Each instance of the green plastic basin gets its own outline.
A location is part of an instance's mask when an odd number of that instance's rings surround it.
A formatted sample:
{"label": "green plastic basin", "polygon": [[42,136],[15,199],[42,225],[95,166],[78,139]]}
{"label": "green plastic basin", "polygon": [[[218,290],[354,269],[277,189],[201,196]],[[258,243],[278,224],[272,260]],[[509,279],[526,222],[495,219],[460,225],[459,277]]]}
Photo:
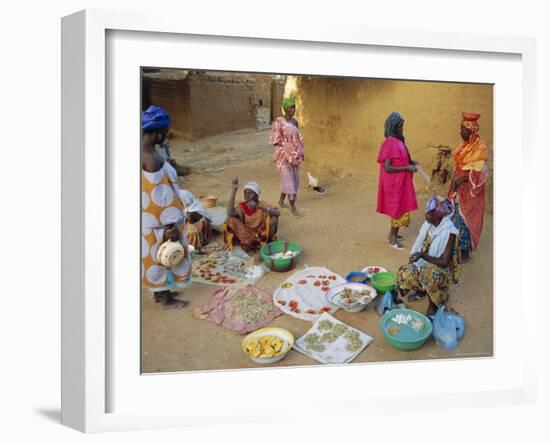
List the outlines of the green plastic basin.
{"label": "green plastic basin", "polygon": [[[399,350],[404,351],[408,351],[415,350],[421,347],[432,334],[432,323],[426,316],[416,311],[408,309],[397,309],[386,312],[380,321],[380,327],[383,333],[385,339],[390,345]],[[422,320],[424,324],[422,330],[416,331],[409,325],[399,324],[392,320],[397,314],[410,315],[414,319],[418,319]],[[388,330],[391,326],[399,328],[399,332],[391,335]]]}
{"label": "green plastic basin", "polygon": [[[293,269],[296,265],[301,253],[301,248],[297,243],[284,241],[274,241],[262,247],[260,253],[263,261],[270,270],[277,272],[285,272]],[[288,251],[298,252],[295,257],[274,259],[269,256],[281,252],[286,252]]]}
{"label": "green plastic basin", "polygon": [[383,293],[387,291],[394,291],[396,284],[396,274],[393,272],[382,272],[376,274],[372,276],[371,281],[372,285],[378,292]]}

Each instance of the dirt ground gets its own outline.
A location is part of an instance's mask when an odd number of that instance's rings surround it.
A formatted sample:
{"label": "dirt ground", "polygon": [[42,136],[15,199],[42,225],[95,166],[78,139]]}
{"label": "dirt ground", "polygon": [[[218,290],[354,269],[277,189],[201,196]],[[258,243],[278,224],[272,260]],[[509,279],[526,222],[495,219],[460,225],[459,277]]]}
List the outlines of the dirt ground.
{"label": "dirt ground", "polygon": [[[394,271],[408,260],[408,252],[423,221],[422,209],[413,213],[411,226],[403,230],[405,250],[394,250],[385,241],[389,228],[389,219],[375,212],[378,171],[378,166],[344,172],[342,177],[326,176],[321,184],[328,187],[327,194],[319,199],[306,187],[308,167],[306,150],[306,161],[301,168],[302,184],[297,204],[303,215],[300,219],[291,217],[287,209],[283,209],[279,225],[279,237],[298,242],[304,251],[296,269],[307,266],[325,266],[343,276],[353,270],[359,270],[368,265],[380,265]],[[191,310],[208,302],[215,287],[195,283],[180,294],[180,298],[191,302],[187,309],[163,310],[153,302],[148,291],[142,289],[142,372],[146,373],[259,367],[243,354],[240,346],[243,336],[206,321],[192,318]],[[340,309],[334,317],[372,336],[374,340],[352,363],[470,357],[487,357],[493,355],[493,219],[491,213],[487,213],[480,245],[471,262],[463,267],[461,283],[452,287],[449,304],[466,319],[466,333],[455,351],[441,350],[431,338],[420,350],[403,352],[394,349],[385,342],[379,327],[379,317],[370,306],[361,313],[349,313]],[[207,138],[191,143],[173,139],[171,143],[173,155],[179,163],[191,166],[194,172],[180,180],[180,186],[190,190],[195,195],[214,194],[219,197],[218,205],[225,206],[231,189],[231,179],[238,175],[241,185],[254,179],[262,185],[262,198],[275,204],[279,194],[279,179],[272,162],[272,147],[267,143],[268,131],[245,130]],[[298,338],[311,327],[310,323],[283,314],[270,325],[286,328]],[[258,286],[272,293],[291,273],[270,272],[259,281]],[[294,366],[319,365],[315,361],[291,349],[287,356],[274,366]],[[427,192],[420,181],[415,181],[420,208],[425,203]]]}

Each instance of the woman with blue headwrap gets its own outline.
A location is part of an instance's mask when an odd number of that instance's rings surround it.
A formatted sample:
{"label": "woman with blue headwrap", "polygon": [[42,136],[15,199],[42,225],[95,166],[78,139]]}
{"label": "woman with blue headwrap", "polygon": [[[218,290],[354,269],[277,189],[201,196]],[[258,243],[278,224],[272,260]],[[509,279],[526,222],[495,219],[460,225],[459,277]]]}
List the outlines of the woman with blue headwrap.
{"label": "woman with blue headwrap", "polygon": [[451,283],[457,283],[460,272],[458,238],[458,231],[451,219],[452,203],[447,199],[432,196],[425,207],[425,222],[421,227],[417,238],[411,250],[409,264],[402,266],[398,272],[396,287],[401,297],[407,297],[411,300],[420,297],[428,296],[429,300],[428,314],[434,313],[439,307],[447,302],[449,295],[449,287]]}
{"label": "woman with blue headwrap", "polygon": [[[164,141],[168,132],[170,121],[168,114],[161,107],[151,106],[142,113],[142,137],[141,158],[142,162],[141,183],[141,221],[142,235],[141,246],[142,268],[142,284],[149,289],[153,296],[155,301],[166,307],[180,308],[187,306],[188,302],[175,299],[178,293],[171,290],[175,288],[182,288],[189,285],[191,278],[191,262],[185,229],[185,221],[184,206],[180,197],[176,170],[156,151],[156,146]],[[160,245],[168,240],[181,243],[184,251],[184,257],[175,265],[167,267],[158,261],[157,255]]]}
{"label": "woman with blue headwrap", "polygon": [[411,159],[403,134],[404,120],[398,112],[392,112],[385,121],[385,139],[381,146],[377,160],[380,166],[377,206],[377,212],[391,217],[390,233],[387,239],[392,247],[400,250],[404,248],[399,241],[400,237],[398,235],[400,227],[407,227],[410,223],[410,212],[418,209],[413,181],[413,174],[416,170],[416,162]]}

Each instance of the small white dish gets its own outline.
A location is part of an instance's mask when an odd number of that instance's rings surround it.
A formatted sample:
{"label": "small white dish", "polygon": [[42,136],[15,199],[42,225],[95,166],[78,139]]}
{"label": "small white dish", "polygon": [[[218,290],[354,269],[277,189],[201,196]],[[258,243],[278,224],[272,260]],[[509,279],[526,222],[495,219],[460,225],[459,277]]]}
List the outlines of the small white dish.
{"label": "small white dish", "polygon": [[384,272],[388,272],[388,270],[382,266],[370,265],[361,270],[361,272],[367,274],[368,278],[371,279],[375,274]]}
{"label": "small white dish", "polygon": [[[376,290],[367,285],[359,283],[344,283],[334,287],[327,292],[327,300],[331,303],[340,307],[349,312],[355,313],[363,310],[376,298],[377,294]],[[354,291],[361,292],[370,292],[362,297],[361,297],[357,303],[350,304],[339,302],[336,298],[346,287]]]}

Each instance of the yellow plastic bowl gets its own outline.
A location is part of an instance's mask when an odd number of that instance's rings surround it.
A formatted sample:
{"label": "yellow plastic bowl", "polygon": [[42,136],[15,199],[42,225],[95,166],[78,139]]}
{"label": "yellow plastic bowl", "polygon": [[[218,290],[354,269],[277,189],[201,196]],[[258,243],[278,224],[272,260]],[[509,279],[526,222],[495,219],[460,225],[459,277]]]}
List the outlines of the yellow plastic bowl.
{"label": "yellow plastic bowl", "polygon": [[[277,327],[265,327],[257,330],[247,335],[243,340],[241,346],[243,353],[253,361],[260,364],[269,364],[277,362],[283,359],[293,346],[294,342],[294,337],[291,332],[285,329]],[[275,336],[283,340],[284,342],[281,352],[277,356],[269,357],[251,357],[246,350],[246,346],[251,339],[255,339],[266,335]]]}

